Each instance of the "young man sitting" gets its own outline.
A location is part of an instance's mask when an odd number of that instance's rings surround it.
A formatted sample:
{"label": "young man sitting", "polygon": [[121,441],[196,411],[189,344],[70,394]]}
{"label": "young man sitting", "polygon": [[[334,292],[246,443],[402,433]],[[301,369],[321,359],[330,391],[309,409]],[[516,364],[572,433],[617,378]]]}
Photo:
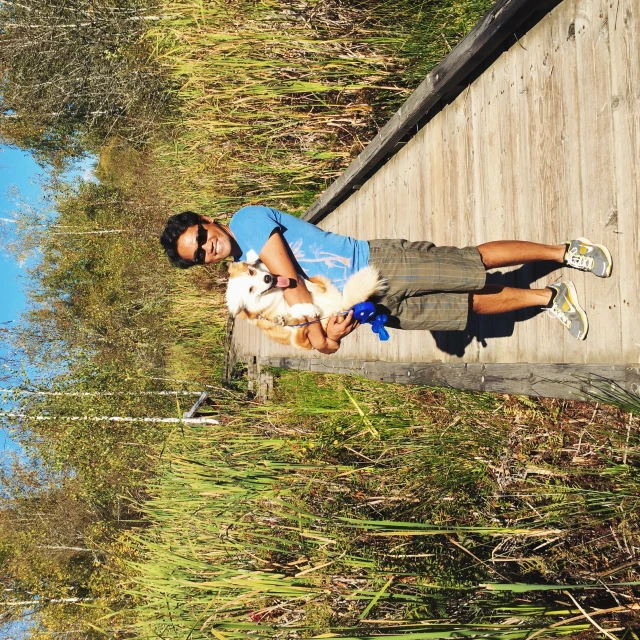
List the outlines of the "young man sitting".
{"label": "young man sitting", "polygon": [[[587,318],[577,299],[575,288],[571,281],[561,281],[542,289],[522,289],[486,284],[486,270],[524,264],[537,261],[552,261],[603,277],[610,276],[612,265],[611,255],[605,247],[581,238],[557,245],[547,245],[523,241],[501,240],[466,248],[438,247],[427,241],[385,240],[364,241],[324,231],[312,224],[266,206],[247,206],[236,212],[227,227],[194,212],[184,212],[170,217],[160,240],[169,259],[179,267],[186,268],[199,264],[213,264],[229,258],[251,262],[260,259],[271,272],[297,281],[297,286],[283,291],[288,305],[312,302],[304,280],[318,274],[328,277],[340,289],[351,275],[369,264],[375,265],[390,287],[379,303],[389,310],[392,326],[402,329],[459,330],[465,329],[470,309],[479,314],[493,314],[509,312],[529,307],[543,307],[560,320],[575,339],[585,339],[588,329]],[[308,336],[313,347],[321,353],[330,354],[338,351],[340,340],[359,326],[351,313],[330,318],[325,332],[319,322],[308,325]]]}

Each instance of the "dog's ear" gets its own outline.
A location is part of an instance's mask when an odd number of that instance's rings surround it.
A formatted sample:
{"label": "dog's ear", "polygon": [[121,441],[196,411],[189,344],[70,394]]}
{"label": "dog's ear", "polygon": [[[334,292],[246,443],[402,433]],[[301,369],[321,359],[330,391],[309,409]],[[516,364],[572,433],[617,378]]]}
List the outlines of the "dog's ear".
{"label": "dog's ear", "polygon": [[236,317],[245,311],[244,305],[241,299],[238,297],[231,295],[229,291],[227,291],[226,301],[228,310],[231,316]]}
{"label": "dog's ear", "polygon": [[230,277],[232,277],[240,273],[245,267],[244,263],[240,262],[230,262],[228,265],[228,270]]}
{"label": "dog's ear", "polygon": [[241,289],[234,285],[239,282],[233,278],[229,278],[227,285],[225,299],[228,310],[231,316],[235,317],[245,310],[245,304],[242,295]]}

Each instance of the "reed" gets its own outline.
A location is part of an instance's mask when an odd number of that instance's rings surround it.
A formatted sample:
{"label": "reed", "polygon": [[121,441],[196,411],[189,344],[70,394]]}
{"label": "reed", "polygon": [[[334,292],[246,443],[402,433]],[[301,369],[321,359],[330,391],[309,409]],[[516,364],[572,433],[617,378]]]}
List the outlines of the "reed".
{"label": "reed", "polygon": [[[135,636],[206,638],[279,637],[524,638],[543,629],[545,637],[577,634],[592,626],[570,599],[557,597],[568,589],[587,607],[606,608],[612,596],[629,599],[640,576],[629,565],[596,580],[597,571],[614,555],[615,539],[637,544],[637,477],[630,462],[638,453],[637,433],[627,440],[623,420],[607,425],[595,422],[589,427],[598,447],[608,447],[613,457],[587,469],[578,464],[545,465],[546,475],[536,475],[532,461],[536,456],[519,447],[520,457],[504,462],[505,449],[515,436],[511,409],[527,420],[531,436],[541,443],[552,425],[569,435],[561,416],[552,421],[549,407],[529,401],[515,404],[485,396],[371,385],[342,378],[339,394],[332,380],[287,374],[281,384],[283,399],[272,405],[245,404],[230,398],[213,409],[223,424],[213,429],[198,426],[174,433],[167,445],[167,470],[148,488],[151,499],[141,507],[150,526],[134,535],[131,542],[143,550],[142,559],[128,567],[136,578],[129,591],[139,604]],[[622,441],[628,452],[625,470],[616,462]],[[605,547],[601,539],[604,526],[612,532]],[[578,444],[564,440],[553,452]],[[596,547],[588,558],[582,557],[589,545]]]}
{"label": "reed", "polygon": [[419,2],[412,0],[359,2],[355,1],[253,2],[206,3],[201,0],[174,0],[163,4],[164,19],[146,35],[155,57],[173,81],[176,108],[164,124],[172,131],[171,141],[159,145],[157,150],[168,179],[167,191],[178,208],[194,208],[226,217],[242,204],[266,202],[293,212],[301,211],[359,152],[433,66],[440,61],[491,4],[492,0]]}

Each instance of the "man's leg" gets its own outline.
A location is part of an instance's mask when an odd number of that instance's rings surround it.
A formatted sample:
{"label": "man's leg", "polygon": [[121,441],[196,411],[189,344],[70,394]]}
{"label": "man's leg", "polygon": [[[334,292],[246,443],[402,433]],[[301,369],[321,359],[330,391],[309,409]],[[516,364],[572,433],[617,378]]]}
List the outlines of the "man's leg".
{"label": "man's leg", "polygon": [[571,280],[555,283],[544,289],[521,289],[489,285],[478,291],[469,294],[470,308],[475,312],[482,315],[503,313],[531,307],[547,307],[550,314],[559,319],[569,331],[573,337],[583,340],[588,332],[588,320],[586,314],[578,302],[576,290]]}
{"label": "man's leg", "polygon": [[486,285],[486,269],[515,265],[538,260],[551,260],[564,263],[568,244],[548,245],[519,241],[500,241],[486,243],[477,247],[436,247],[430,242],[409,242],[405,240],[370,240],[370,263],[378,267],[389,283],[389,290],[380,303],[387,307],[394,327],[409,330],[453,331],[464,329],[467,324],[469,309],[481,314],[502,313],[532,307],[548,307],[549,312],[560,319],[575,337],[582,339],[588,328],[586,316],[578,303],[575,288],[569,281],[551,285],[544,289],[518,289]]}
{"label": "man's leg", "polygon": [[543,307],[548,305],[552,296],[552,292],[549,288],[541,289],[524,289],[505,287],[498,285],[488,285],[481,290],[470,294],[472,310],[479,314],[493,314],[509,312],[530,307]]}
{"label": "man's leg", "polygon": [[483,244],[478,246],[482,261],[486,269],[513,266],[542,260],[553,261],[578,270],[592,273],[597,276],[605,278],[611,276],[612,266],[612,258],[608,249],[603,245],[595,244],[585,238],[578,238],[559,245],[548,245],[522,241],[496,241]]}
{"label": "man's leg", "polygon": [[522,241],[494,241],[477,246],[486,269],[490,269],[518,265],[538,261],[553,261],[563,264],[565,253],[567,248],[567,244],[555,245],[548,245]]}

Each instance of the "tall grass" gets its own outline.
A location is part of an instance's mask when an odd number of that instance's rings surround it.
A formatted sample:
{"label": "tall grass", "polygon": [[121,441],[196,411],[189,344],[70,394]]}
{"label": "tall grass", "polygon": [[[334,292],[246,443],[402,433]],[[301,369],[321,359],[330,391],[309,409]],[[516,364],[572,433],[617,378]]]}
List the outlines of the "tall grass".
{"label": "tall grass", "polygon": [[298,2],[237,0],[227,3],[207,3],[200,0],[174,0],[163,3],[164,20],[148,34],[157,58],[176,83],[179,109],[167,123],[173,130],[172,143],[161,146],[160,153],[167,168],[171,194],[178,207],[199,209],[226,216],[245,203],[265,202],[295,212],[309,205],[315,195],[351,161],[427,73],[456,43],[491,5],[493,0],[434,0],[430,2],[400,0],[396,2],[340,0]]}
{"label": "tall grass", "polygon": [[[132,540],[143,549],[142,559],[130,568],[138,576],[130,592],[139,602],[136,636],[174,638],[298,637],[523,638],[543,629],[545,637],[576,634],[592,626],[565,592],[568,588],[583,608],[613,609],[617,615],[634,612],[633,589],[640,577],[631,559],[638,542],[637,432],[628,437],[623,419],[614,411],[602,410],[601,420],[589,424],[590,443],[568,423],[570,409],[553,416],[554,408],[524,400],[497,400],[484,396],[361,384],[345,379],[340,393],[326,380],[290,375],[283,403],[263,406],[222,400],[214,410],[223,424],[215,429],[195,427],[174,436],[167,447],[168,469],[149,490],[151,499],[142,507],[151,526]],[[594,464],[558,460],[554,463],[539,461],[539,451],[513,445],[523,430],[512,418],[516,412],[539,448],[554,428],[562,433],[545,455],[563,457],[563,451],[609,451]],[[619,460],[625,450],[627,462],[621,470]]]}
{"label": "tall grass", "polygon": [[224,359],[224,342],[226,326],[226,318],[223,312],[224,300],[221,291],[226,269],[222,268],[199,269],[197,273],[181,272],[173,274],[171,285],[171,309],[167,316],[167,328],[172,338],[168,348],[166,368],[172,378],[203,383],[220,381]]}

